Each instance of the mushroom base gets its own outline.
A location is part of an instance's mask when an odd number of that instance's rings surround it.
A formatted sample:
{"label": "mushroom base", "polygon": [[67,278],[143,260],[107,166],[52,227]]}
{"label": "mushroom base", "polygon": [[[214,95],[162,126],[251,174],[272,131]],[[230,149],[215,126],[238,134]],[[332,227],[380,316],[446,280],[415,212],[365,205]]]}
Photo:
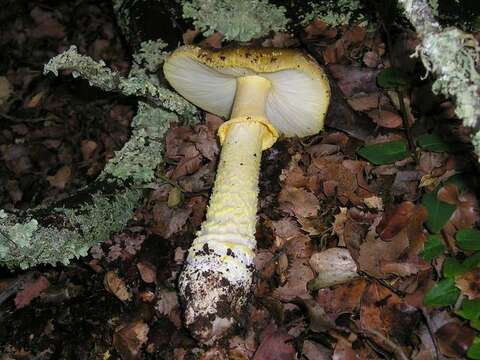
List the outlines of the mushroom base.
{"label": "mushroom base", "polygon": [[225,262],[224,256],[212,249],[206,248],[196,252],[195,258],[188,262],[181,274],[179,279],[180,291],[180,300],[184,308],[185,324],[195,338],[206,345],[212,344],[232,331],[241,320],[250,292],[252,281],[252,271],[239,262],[234,269],[231,263]]}

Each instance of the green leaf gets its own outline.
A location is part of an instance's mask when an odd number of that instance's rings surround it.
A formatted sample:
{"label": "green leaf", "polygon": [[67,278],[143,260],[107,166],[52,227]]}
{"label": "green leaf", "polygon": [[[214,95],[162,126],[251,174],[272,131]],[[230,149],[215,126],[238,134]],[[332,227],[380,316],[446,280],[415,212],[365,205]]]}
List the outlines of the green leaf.
{"label": "green leaf", "polygon": [[392,163],[399,160],[406,158],[409,154],[407,147],[407,142],[403,140],[398,140],[385,143],[370,145],[365,146],[358,150],[358,154],[366,159],[372,163],[376,165],[380,165]]}
{"label": "green leaf", "polygon": [[456,205],[452,205],[441,201],[436,197],[436,192],[431,192],[423,195],[422,200],[422,204],[426,207],[428,211],[428,215],[427,219],[426,224],[429,230],[434,233],[439,233],[443,227],[450,218],[456,208]]}
{"label": "green leaf", "polygon": [[469,323],[471,327],[477,330],[480,330],[480,319],[473,319],[472,321],[471,319]]}
{"label": "green leaf", "polygon": [[424,305],[437,306],[446,306],[451,305],[455,303],[460,293],[459,289],[455,287],[455,283],[453,279],[444,279],[427,292],[423,300]]}
{"label": "green leaf", "polygon": [[464,250],[480,250],[480,231],[475,229],[461,229],[456,233],[456,237],[457,243],[460,248]]}
{"label": "green leaf", "polygon": [[480,252],[478,252],[470,256],[464,261],[462,265],[465,267],[466,271],[470,270],[476,267],[480,264]]}
{"label": "green leaf", "polygon": [[419,254],[424,260],[429,261],[433,260],[436,257],[442,254],[446,248],[442,240],[440,235],[429,235],[424,247],[424,248]]}
{"label": "green leaf", "polygon": [[471,300],[467,299],[465,299],[462,304],[462,307],[456,311],[456,314],[468,320],[475,320],[480,318],[480,299]]}
{"label": "green leaf", "polygon": [[480,337],[476,336],[478,337],[475,337],[473,343],[470,347],[467,352],[467,356],[471,359],[477,360],[480,359]]}
{"label": "green leaf", "polygon": [[409,86],[411,82],[408,76],[399,69],[397,68],[388,68],[381,71],[377,76],[377,83],[379,87],[386,88],[392,88],[405,87]]}
{"label": "green leaf", "polygon": [[441,137],[436,134],[424,134],[419,136],[417,140],[418,145],[423,149],[434,152],[452,152],[452,146],[448,143],[444,141]]}
{"label": "green leaf", "polygon": [[443,274],[445,278],[456,278],[454,277],[460,275],[469,270],[465,265],[461,263],[456,259],[451,257],[447,257],[443,265]]}

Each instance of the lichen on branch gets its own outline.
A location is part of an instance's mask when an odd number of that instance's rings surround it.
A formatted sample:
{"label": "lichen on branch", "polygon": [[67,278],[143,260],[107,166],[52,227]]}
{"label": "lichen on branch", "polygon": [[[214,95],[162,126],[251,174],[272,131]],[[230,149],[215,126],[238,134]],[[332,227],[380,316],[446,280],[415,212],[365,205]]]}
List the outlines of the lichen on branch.
{"label": "lichen on branch", "polygon": [[472,142],[476,152],[480,157],[480,76],[476,68],[479,64],[480,46],[473,36],[455,28],[443,29],[435,18],[427,0],[400,0],[400,4],[403,6],[405,14],[415,28],[422,41],[421,45],[417,49],[416,55],[420,57],[427,70],[435,75],[436,79],[432,87],[433,91],[454,99],[456,104],[455,113],[463,122],[465,126],[473,128]]}
{"label": "lichen on branch", "polygon": [[156,108],[144,102],[139,102],[138,111],[132,122],[132,134],[130,138],[120,151],[116,152],[115,157],[107,163],[100,177],[103,180],[120,180],[124,182],[129,180],[136,184],[143,184],[154,180],[155,174],[155,170],[162,160],[162,156],[164,148],[164,137],[172,122],[178,122],[178,118],[174,113],[166,111],[160,108]]}
{"label": "lichen on branch", "polygon": [[26,219],[22,220],[15,213],[8,213],[0,208],[0,265],[6,266],[10,268],[19,267],[23,269],[42,264],[68,264],[71,259],[86,256],[90,247],[108,239],[112,233],[121,231],[130,219],[141,198],[142,191],[138,189],[128,189],[121,193],[113,196],[107,196],[100,193],[94,194],[92,204],[83,205],[77,209],[57,209],[48,217],[63,221],[56,225],[44,225],[32,215],[27,215]]}
{"label": "lichen on branch", "polygon": [[187,19],[192,19],[195,26],[207,36],[216,31],[221,32],[226,40],[246,41],[266,35],[271,31],[278,31],[285,30],[288,20],[285,15],[286,10],[284,7],[272,5],[266,0],[252,0],[248,1],[232,0],[183,0],[183,17]]}
{"label": "lichen on branch", "polygon": [[77,47],[72,45],[69,49],[53,58],[44,66],[44,74],[51,72],[57,76],[60,70],[72,70],[72,75],[76,77],[80,76],[89,81],[89,85],[98,87],[105,91],[117,91],[129,96],[134,96],[146,99],[156,105],[177,113],[183,116],[189,117],[196,113],[196,108],[174,92],[153,83],[146,77],[140,77],[132,75],[127,78],[123,77],[117,72],[112,70],[107,67],[104,61],[96,61],[89,57],[78,53]]}

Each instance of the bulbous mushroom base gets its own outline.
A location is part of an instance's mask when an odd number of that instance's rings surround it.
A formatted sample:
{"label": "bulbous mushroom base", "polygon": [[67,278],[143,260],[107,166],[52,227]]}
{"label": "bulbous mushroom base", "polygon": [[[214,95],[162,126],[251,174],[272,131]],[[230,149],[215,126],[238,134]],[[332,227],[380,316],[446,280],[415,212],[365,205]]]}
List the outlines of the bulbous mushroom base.
{"label": "bulbous mushroom base", "polygon": [[[226,264],[225,255],[220,256],[214,252],[201,255],[196,254],[195,259],[190,262],[188,261],[179,278],[180,299],[184,309],[185,324],[195,339],[209,346],[231,332],[241,320],[249,295],[252,282],[252,272],[243,264],[237,265],[233,274]],[[229,261],[236,261],[232,257]]]}

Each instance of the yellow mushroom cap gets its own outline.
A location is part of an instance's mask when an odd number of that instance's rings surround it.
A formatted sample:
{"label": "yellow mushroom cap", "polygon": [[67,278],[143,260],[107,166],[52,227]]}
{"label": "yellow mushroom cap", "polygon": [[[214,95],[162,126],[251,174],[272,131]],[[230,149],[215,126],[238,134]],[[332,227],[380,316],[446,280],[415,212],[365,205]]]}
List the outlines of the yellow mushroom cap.
{"label": "yellow mushroom cap", "polygon": [[302,52],[291,49],[261,48],[232,48],[212,51],[192,46],[185,46],[174,51],[165,61],[163,69],[166,78],[173,88],[188,100],[202,109],[226,118],[230,116],[235,96],[237,84],[236,78],[251,75],[259,75],[271,81],[271,88],[266,101],[265,114],[276,129],[285,136],[297,136],[301,137],[315,134],[322,130],[330,98],[330,89],[327,77],[322,68],[309,56]]}

